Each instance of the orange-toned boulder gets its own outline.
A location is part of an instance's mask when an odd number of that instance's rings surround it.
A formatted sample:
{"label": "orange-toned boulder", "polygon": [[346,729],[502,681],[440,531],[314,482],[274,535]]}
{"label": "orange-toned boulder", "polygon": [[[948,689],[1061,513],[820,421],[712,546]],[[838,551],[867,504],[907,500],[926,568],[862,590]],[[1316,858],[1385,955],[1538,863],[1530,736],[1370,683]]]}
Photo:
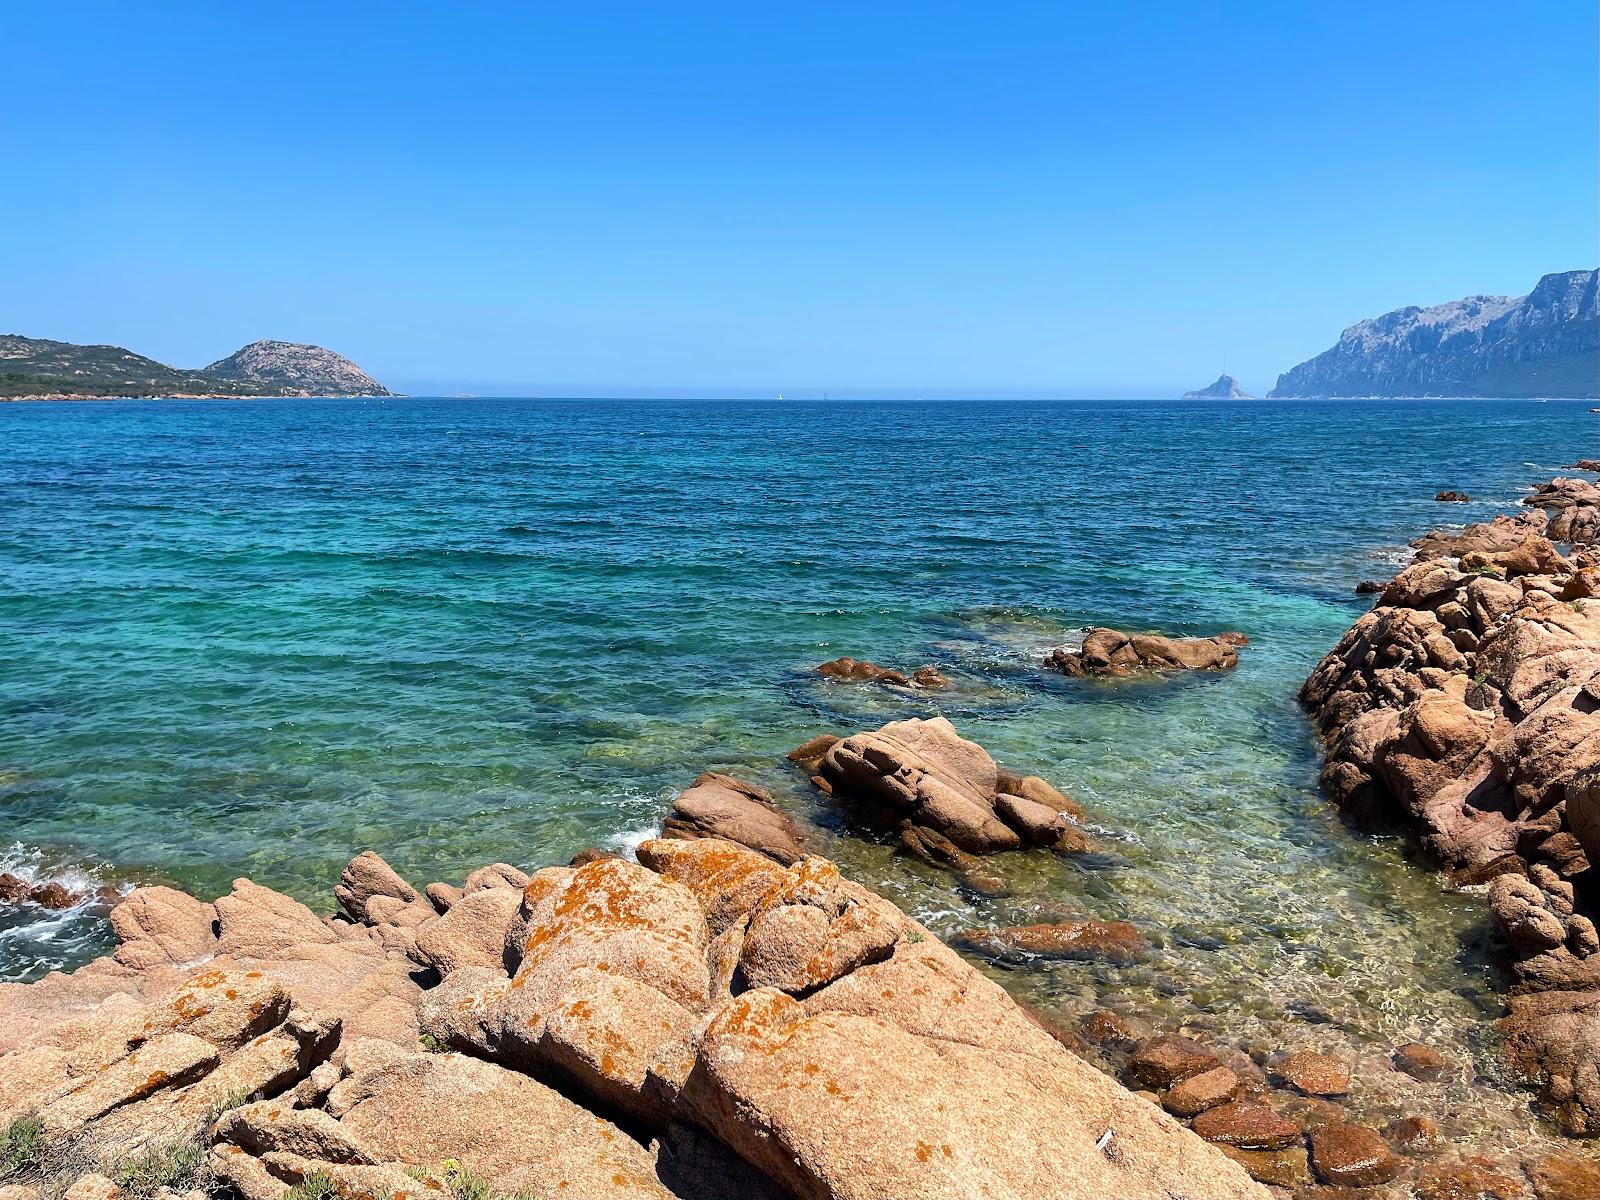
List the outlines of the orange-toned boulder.
{"label": "orange-toned boulder", "polygon": [[778,809],[769,793],[753,785],[726,775],[708,772],[697,778],[692,786],[677,797],[672,810],[663,823],[663,836],[671,838],[717,837],[752,848],[787,866],[804,855],[801,830],[793,819]]}
{"label": "orange-toned boulder", "polygon": [[[612,856],[536,872],[520,891],[492,882],[447,895],[443,911],[401,892],[372,856],[341,882],[348,919],[325,923],[293,899],[240,880],[217,907],[221,935],[207,964],[186,976],[158,953],[137,969],[110,959],[36,985],[0,987],[0,1014],[27,1015],[27,1032],[0,1055],[0,1115],[29,1110],[103,1156],[83,1165],[110,1177],[135,1146],[204,1137],[213,1172],[245,1200],[282,1200],[294,1185],[324,1175],[341,1195],[434,1198],[481,1178],[496,1194],[689,1197],[736,1194],[758,1200],[1112,1195],[1133,1200],[1265,1200],[1266,1192],[1223,1154],[1071,1053],[1002,990],[897,908],[814,856],[786,866],[742,845],[707,837],[644,842],[637,865]],[[134,942],[155,944],[148,921],[129,921]],[[397,980],[421,994],[419,1022]]]}
{"label": "orange-toned boulder", "polygon": [[[903,720],[827,743],[815,760],[819,779],[833,798],[869,825],[932,831],[966,853],[981,854],[1038,846],[1072,853],[1085,847],[1080,830],[1050,800],[1061,795],[1042,780],[1002,773],[983,747],[961,737],[945,717]],[[1020,790],[1002,791],[1002,783]]]}

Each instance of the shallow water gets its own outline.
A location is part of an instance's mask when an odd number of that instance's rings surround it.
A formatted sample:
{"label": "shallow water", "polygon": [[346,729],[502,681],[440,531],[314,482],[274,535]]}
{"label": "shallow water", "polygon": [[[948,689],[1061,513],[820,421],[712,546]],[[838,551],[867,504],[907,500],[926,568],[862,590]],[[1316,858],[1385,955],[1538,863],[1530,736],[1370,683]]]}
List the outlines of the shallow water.
{"label": "shallow water", "polygon": [[[1068,1019],[1110,995],[1130,1011],[1264,1045],[1341,1043],[1375,1053],[1419,1036],[1497,1070],[1482,1044],[1482,1012],[1498,1012],[1480,899],[1444,892],[1395,840],[1345,831],[1316,794],[1316,750],[1293,693],[1363,607],[1353,583],[1389,573],[1402,542],[1436,524],[1477,519],[1515,504],[1526,485],[1595,448],[1596,420],[1580,402],[756,404],[404,400],[0,404],[0,842],[126,881],[161,878],[212,895],[243,873],[322,905],[343,861],[372,845],[417,881],[454,878],[494,858],[538,865],[649,829],[672,794],[706,767],[732,768],[772,786],[795,810],[829,821],[781,754],[809,736],[939,710],[1008,765],[1043,773],[1085,803],[1106,852],[1074,864],[1032,855],[1007,863],[1015,893],[997,902],[963,897],[943,874],[844,836],[829,851],[943,931],[1067,910],[1132,919],[1159,949],[1151,962],[1121,969],[1079,963],[996,972],[1012,988]],[[1041,652],[1089,622],[1203,633],[1237,627],[1253,639],[1234,674],[1159,682],[1085,683],[1042,675]],[[0,977],[27,979],[105,944],[97,917],[8,914],[0,925]],[[956,681],[952,693],[921,699],[815,679],[806,668],[844,652],[904,668],[935,661]],[[1440,488],[1468,489],[1472,505],[1434,504]]]}

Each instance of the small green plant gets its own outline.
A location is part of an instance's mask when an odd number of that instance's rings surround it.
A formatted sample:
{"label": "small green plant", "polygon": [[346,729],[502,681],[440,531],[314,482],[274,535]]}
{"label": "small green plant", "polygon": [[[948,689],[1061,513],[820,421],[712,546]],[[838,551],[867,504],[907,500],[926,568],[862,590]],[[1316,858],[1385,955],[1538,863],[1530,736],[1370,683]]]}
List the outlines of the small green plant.
{"label": "small green plant", "polygon": [[44,1156],[43,1122],[37,1117],[29,1116],[11,1121],[0,1133],[0,1183],[21,1176],[38,1167]]}
{"label": "small green plant", "polygon": [[314,1171],[306,1176],[284,1194],[284,1200],[336,1200],[338,1193],[336,1185],[331,1175],[323,1171]]}
{"label": "small green plant", "polygon": [[206,1124],[208,1128],[227,1112],[240,1107],[250,1102],[252,1092],[242,1089],[227,1094],[212,1103],[209,1109]]}
{"label": "small green plant", "polygon": [[442,1172],[444,1182],[456,1200],[496,1200],[496,1193],[487,1180],[467,1169],[458,1160],[445,1160]]}
{"label": "small green plant", "polygon": [[209,1192],[215,1189],[215,1180],[209,1169],[206,1147],[198,1139],[150,1147],[117,1167],[114,1180],[127,1200],[147,1200],[164,1187],[179,1192],[198,1190]]}
{"label": "small green plant", "polygon": [[1490,673],[1488,669],[1484,668],[1479,670],[1472,678],[1472,684],[1475,686],[1481,686],[1486,683],[1489,678]]}
{"label": "small green plant", "polygon": [[418,1037],[418,1041],[425,1050],[434,1053],[443,1052],[447,1047],[435,1036],[427,1032],[421,1032]]}

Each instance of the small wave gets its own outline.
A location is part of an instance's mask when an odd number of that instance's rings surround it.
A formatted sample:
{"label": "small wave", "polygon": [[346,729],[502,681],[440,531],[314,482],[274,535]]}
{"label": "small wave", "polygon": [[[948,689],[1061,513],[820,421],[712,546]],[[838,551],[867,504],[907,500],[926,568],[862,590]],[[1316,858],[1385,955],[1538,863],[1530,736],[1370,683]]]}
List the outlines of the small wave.
{"label": "small wave", "polygon": [[57,883],[72,895],[72,903],[56,908],[27,898],[19,902],[0,901],[0,982],[29,981],[79,963],[110,948],[111,940],[105,914],[109,908],[129,887],[107,884],[99,868],[47,855],[44,851],[17,843],[0,850],[0,875],[8,875],[31,889]]}
{"label": "small wave", "polygon": [[97,868],[49,858],[42,850],[31,848],[18,841],[8,848],[0,851],[0,875],[10,875],[33,888],[57,882],[72,893],[94,898],[105,885]]}
{"label": "small wave", "polygon": [[629,859],[636,861],[637,848],[643,841],[658,838],[662,832],[658,823],[632,830],[623,831],[606,838],[602,844],[605,848],[620,854]]}

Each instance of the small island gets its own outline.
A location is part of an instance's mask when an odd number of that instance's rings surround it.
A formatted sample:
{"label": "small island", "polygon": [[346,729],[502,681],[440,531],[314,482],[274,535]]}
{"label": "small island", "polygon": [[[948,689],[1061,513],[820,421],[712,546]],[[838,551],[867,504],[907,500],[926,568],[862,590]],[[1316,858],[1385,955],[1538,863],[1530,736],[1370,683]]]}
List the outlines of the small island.
{"label": "small island", "polygon": [[1222,374],[1214,383],[1202,389],[1193,390],[1183,394],[1182,399],[1250,399],[1254,398],[1243,390],[1235,378],[1227,374]]}

